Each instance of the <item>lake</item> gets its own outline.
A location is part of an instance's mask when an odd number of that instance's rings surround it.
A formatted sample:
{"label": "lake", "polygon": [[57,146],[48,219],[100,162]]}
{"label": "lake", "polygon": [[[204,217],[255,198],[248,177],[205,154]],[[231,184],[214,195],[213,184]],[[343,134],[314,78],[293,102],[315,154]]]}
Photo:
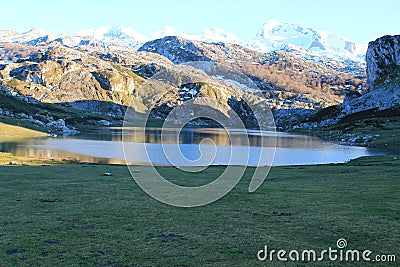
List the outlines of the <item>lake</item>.
{"label": "lake", "polygon": [[213,128],[184,128],[180,131],[176,129],[147,128],[145,132],[142,128],[128,128],[110,127],[85,132],[75,136],[69,136],[62,138],[38,138],[16,142],[0,143],[0,151],[13,153],[21,156],[54,158],[61,157],[75,158],[86,162],[116,164],[126,164],[125,155],[130,164],[147,165],[201,166],[214,165],[249,165],[253,166],[262,165],[284,166],[335,163],[341,163],[362,156],[368,156],[381,154],[377,150],[361,147],[340,145],[322,140],[316,137],[278,132],[262,132],[255,130],[235,130],[228,132],[223,129]]}

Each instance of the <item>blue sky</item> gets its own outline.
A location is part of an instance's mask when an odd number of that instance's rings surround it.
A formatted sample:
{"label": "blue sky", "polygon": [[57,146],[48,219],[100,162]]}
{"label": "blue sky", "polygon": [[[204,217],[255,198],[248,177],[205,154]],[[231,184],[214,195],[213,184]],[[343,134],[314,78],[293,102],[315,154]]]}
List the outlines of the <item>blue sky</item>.
{"label": "blue sky", "polygon": [[386,34],[400,34],[400,1],[396,0],[319,0],[304,0],[300,1],[276,0],[198,0],[194,1],[186,0],[143,0],[139,1],[107,0],[72,0],[68,1],[42,0],[1,1],[0,28],[24,32],[34,28],[40,28],[52,33],[74,33],[81,30],[96,27],[121,25],[134,28],[138,32],[145,35],[161,29],[167,24],[182,32],[193,34],[198,33],[204,28],[221,28],[233,33],[245,40],[253,38],[264,23],[271,19],[276,19],[282,22],[296,22],[308,26],[337,33],[355,41],[365,43]]}

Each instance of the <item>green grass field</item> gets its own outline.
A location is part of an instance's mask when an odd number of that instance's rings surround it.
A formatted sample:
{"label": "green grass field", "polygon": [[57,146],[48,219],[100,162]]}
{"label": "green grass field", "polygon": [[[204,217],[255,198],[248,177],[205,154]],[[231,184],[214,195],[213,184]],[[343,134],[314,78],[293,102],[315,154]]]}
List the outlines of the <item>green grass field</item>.
{"label": "green grass field", "polygon": [[[357,159],[346,164],[273,168],[264,184],[254,193],[247,193],[251,168],[235,189],[218,201],[205,206],[187,209],[168,206],[151,198],[139,188],[130,175],[126,166],[67,164],[47,166],[3,166],[0,170],[0,266],[7,266],[281,266],[398,266],[398,262],[392,263],[310,262],[258,262],[256,255],[266,244],[272,249],[298,250],[313,249],[320,251],[329,247],[336,248],[337,239],[346,238],[349,249],[371,250],[374,254],[394,254],[400,257],[400,160],[394,160],[392,156]],[[164,167],[159,170],[173,180],[196,184],[208,183],[223,167],[210,167],[202,175],[184,176],[172,168]],[[146,175],[145,167],[137,167],[143,172],[136,175]],[[111,172],[113,176],[104,176],[104,172]]]}

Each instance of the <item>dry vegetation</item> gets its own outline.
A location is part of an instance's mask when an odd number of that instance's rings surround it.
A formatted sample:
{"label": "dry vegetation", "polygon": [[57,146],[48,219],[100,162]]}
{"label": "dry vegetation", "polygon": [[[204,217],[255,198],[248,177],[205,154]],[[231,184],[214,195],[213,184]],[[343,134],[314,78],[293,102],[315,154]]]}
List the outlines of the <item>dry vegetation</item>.
{"label": "dry vegetation", "polygon": [[0,140],[1,142],[19,139],[24,138],[46,136],[48,135],[45,133],[29,129],[24,128],[17,126],[7,124],[0,122]]}
{"label": "dry vegetation", "polygon": [[287,53],[281,52],[270,55],[269,58],[260,63],[246,61],[237,63],[231,63],[228,65],[250,76],[261,89],[267,90],[274,89],[302,94],[311,94],[315,96],[320,96],[329,98],[333,100],[343,100],[345,93],[345,88],[349,90],[355,90],[358,88],[365,89],[366,79],[355,78],[352,74],[339,71],[332,69],[321,63],[316,63],[310,60],[305,60]]}

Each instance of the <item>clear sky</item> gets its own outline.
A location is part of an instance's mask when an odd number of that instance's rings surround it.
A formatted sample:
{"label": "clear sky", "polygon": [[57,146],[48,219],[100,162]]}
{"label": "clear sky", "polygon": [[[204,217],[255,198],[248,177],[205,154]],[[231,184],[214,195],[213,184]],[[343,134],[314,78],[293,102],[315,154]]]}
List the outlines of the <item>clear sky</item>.
{"label": "clear sky", "polygon": [[282,22],[295,22],[318,29],[334,32],[361,43],[365,43],[386,34],[400,34],[400,0],[292,0],[189,0],[99,0],[16,0],[12,1],[1,1],[0,8],[0,29],[6,29],[24,32],[34,28],[40,28],[51,33],[74,33],[81,30],[104,26],[114,26],[121,25],[134,28],[139,33],[145,35],[161,29],[166,25],[170,25],[180,31],[190,34],[200,33],[203,28],[221,28],[233,33],[242,39],[247,40],[252,39],[265,22],[271,19],[276,19]]}

